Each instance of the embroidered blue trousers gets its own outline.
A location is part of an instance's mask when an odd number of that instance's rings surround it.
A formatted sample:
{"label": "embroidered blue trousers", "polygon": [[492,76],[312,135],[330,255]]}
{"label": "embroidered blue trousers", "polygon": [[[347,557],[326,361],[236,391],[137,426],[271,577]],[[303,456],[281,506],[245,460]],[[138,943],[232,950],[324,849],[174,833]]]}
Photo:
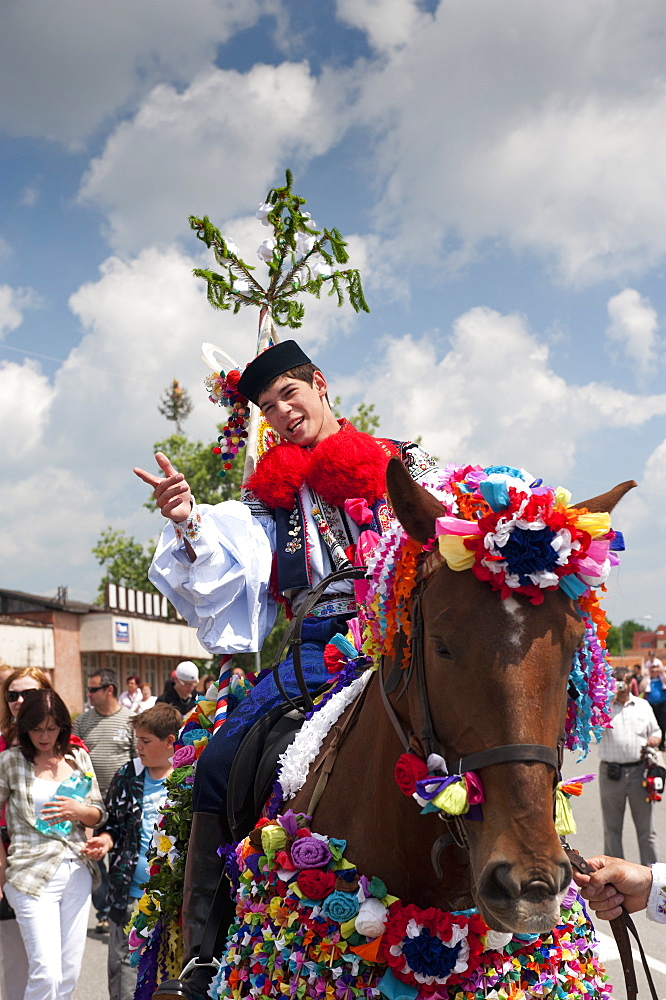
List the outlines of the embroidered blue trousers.
{"label": "embroidered blue trousers", "polygon": [[[193,811],[222,815],[226,826],[226,806],[228,779],[234,757],[245,735],[262,715],[284,701],[271,674],[263,678],[228,716],[224,724],[211,739],[197,763],[193,793]],[[324,664],[324,647],[337,632],[345,633],[348,615],[325,619],[307,618],[303,621],[301,656],[304,676],[309,690],[313,691],[331,678]],[[289,696],[297,698],[300,694],[293,667],[293,659],[291,651],[280,667],[281,682]]]}

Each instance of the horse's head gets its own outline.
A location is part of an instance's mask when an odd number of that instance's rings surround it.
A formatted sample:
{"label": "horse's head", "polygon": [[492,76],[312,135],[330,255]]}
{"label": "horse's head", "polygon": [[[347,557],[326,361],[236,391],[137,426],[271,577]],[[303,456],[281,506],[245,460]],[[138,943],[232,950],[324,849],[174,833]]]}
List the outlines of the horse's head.
{"label": "horse's head", "polygon": [[[458,759],[492,748],[507,748],[504,761],[477,766],[485,796],[482,821],[463,820],[470,853],[474,894],[479,910],[492,928],[520,933],[539,933],[551,929],[559,921],[559,904],[569,885],[572,872],[554,828],[554,790],[558,779],[556,768],[538,759],[520,763],[510,751],[516,743],[556,748],[564,733],[568,680],[574,654],[582,639],[585,627],[571,600],[561,588],[546,591],[543,602],[535,605],[521,595],[503,598],[469,570],[456,572],[435,556],[421,591],[425,690],[437,743],[452,772]],[[391,461],[388,472],[389,495],[397,518],[412,539],[424,544],[436,535],[436,520],[447,512],[435,497],[414,483],[398,461]],[[398,710],[415,734],[423,727],[423,693],[411,679],[407,689],[406,704],[397,703]],[[626,483],[607,494],[581,504],[591,511],[609,511],[634,483]]]}

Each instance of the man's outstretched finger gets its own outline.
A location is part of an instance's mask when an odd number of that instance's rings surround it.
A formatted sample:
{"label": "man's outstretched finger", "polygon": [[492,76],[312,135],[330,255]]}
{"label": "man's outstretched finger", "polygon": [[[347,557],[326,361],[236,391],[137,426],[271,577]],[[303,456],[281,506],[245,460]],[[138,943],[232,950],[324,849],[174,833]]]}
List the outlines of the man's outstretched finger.
{"label": "man's outstretched finger", "polygon": [[158,452],[154,454],[157,463],[163,471],[166,478],[173,476],[178,472],[172,465],[168,457],[164,453]]}
{"label": "man's outstretched finger", "polygon": [[158,477],[137,467],[133,467],[133,473],[139,478],[154,489],[162,482],[161,477]]}

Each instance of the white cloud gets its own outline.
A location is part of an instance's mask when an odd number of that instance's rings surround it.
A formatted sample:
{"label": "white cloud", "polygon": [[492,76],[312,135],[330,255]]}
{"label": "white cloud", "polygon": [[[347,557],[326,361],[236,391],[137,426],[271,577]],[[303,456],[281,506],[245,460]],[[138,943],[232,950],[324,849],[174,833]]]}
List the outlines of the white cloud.
{"label": "white cloud", "polygon": [[27,360],[22,364],[11,362],[0,362],[0,426],[2,430],[2,442],[0,446],[0,454],[4,453],[5,461],[4,468],[8,459],[28,458],[42,439],[54,394],[52,387],[35,362]]}
{"label": "white cloud", "polygon": [[187,234],[189,214],[229,217],[259,203],[266,190],[280,177],[282,159],[293,165],[328,151],[339,133],[337,107],[340,97],[328,76],[316,79],[305,64],[284,63],[277,67],[256,64],[247,74],[210,68],[203,71],[182,92],[167,84],[155,88],[145,100],[136,116],[113,131],[100,157],[93,160],[80,190],[80,199],[100,206],[107,215],[109,240],[120,251],[135,251],[148,243],[159,244]]}
{"label": "white cloud", "polygon": [[39,300],[32,289],[26,288],[14,288],[6,284],[0,286],[0,340],[6,333],[17,329],[23,321],[23,313],[26,308],[38,305]]}
{"label": "white cloud", "polygon": [[[156,409],[165,387],[176,376],[191,394],[195,407],[185,426],[190,437],[214,443],[216,425],[226,414],[209,402],[203,382],[208,370],[200,358],[202,342],[211,340],[244,364],[255,354],[259,311],[247,308],[237,315],[213,310],[207,302],[204,282],[192,276],[192,268],[204,264],[204,258],[189,257],[175,249],[147,249],[130,261],[112,256],[101,266],[99,279],[85,284],[70,297],[70,307],[82,327],[82,338],[50,383],[34,362],[0,364],[0,462],[23,520],[35,526],[35,551],[48,540],[49,555],[38,563],[43,578],[72,563],[70,548],[75,534],[77,565],[86,566],[90,561],[88,554],[102,528],[111,523],[143,538],[161,531],[161,522],[140,509],[148,491],[130,472],[134,465],[153,469],[153,444],[174,431]],[[324,342],[345,319],[328,298],[318,303],[314,299],[306,305],[307,328],[296,336],[307,347]],[[265,232],[255,219],[242,219],[230,224],[238,241],[255,247]],[[69,581],[56,575],[36,588],[47,589]],[[59,520],[69,510],[67,525],[57,531]],[[36,467],[45,487],[35,488]],[[89,594],[77,592],[82,598],[94,596],[94,585]],[[92,569],[85,579],[97,579]],[[50,498],[45,508],[44,489]]]}
{"label": "white cloud", "polygon": [[647,375],[656,362],[658,343],[657,331],[659,325],[656,311],[648,299],[643,297],[635,289],[627,288],[608,300],[607,307],[610,323],[606,330],[606,336],[635,366],[640,376]]}
{"label": "white cloud", "polygon": [[[453,0],[442,0],[434,17],[416,14],[412,2],[394,3],[411,25],[405,46],[392,49],[387,39],[382,59],[359,71],[359,116],[379,140],[372,159],[376,182],[382,183],[382,196],[377,205],[377,226],[401,238],[405,252],[440,269],[449,254],[448,268],[459,266],[496,243],[545,257],[563,282],[577,283],[639,272],[656,265],[666,254],[666,201],[662,187],[666,169],[666,140],[662,126],[666,113],[666,81],[660,52],[664,10],[654,3],[629,6],[614,2],[565,0],[550,8],[523,0],[497,5],[462,5]],[[354,17],[376,42],[382,15],[394,6],[365,0]]]}
{"label": "white cloud", "polygon": [[431,17],[420,11],[415,0],[338,0],[337,4],[338,16],[345,22],[366,32],[368,39],[374,48],[382,52],[403,48],[417,29],[425,27],[431,22]]}
{"label": "white cloud", "polygon": [[610,428],[634,428],[643,425],[653,417],[666,414],[666,394],[638,396],[598,383],[568,384],[550,365],[548,347],[530,330],[524,316],[504,314],[479,306],[461,315],[453,325],[449,349],[441,356],[441,334],[417,340],[410,336],[387,340],[384,356],[376,365],[377,376],[343,382],[345,393],[362,392],[366,402],[374,402],[382,416],[382,432],[394,437],[423,435],[425,447],[445,461],[515,464],[554,483],[571,475],[581,451]]}
{"label": "white cloud", "polygon": [[78,143],[120,110],[132,104],[162,79],[187,83],[200,67],[214,58],[218,46],[228,40],[235,32],[254,23],[262,11],[272,6],[265,0],[193,0],[187,3],[167,3],[156,0],[116,0],[112,3],[91,3],[86,0],[54,0],[46,5],[39,0],[23,0],[3,5],[3,27],[0,36],[0,90],[6,97],[0,109],[0,125],[13,135],[56,139],[69,144]]}

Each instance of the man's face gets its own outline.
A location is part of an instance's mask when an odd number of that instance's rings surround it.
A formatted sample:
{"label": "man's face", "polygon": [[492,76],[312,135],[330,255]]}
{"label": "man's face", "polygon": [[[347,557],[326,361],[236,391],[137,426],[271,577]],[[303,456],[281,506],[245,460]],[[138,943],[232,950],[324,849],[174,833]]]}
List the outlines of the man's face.
{"label": "man's face", "polygon": [[288,442],[304,447],[317,443],[324,427],[325,414],[324,399],[327,389],[327,383],[321,372],[314,372],[312,386],[288,376],[281,376],[271,387],[260,394],[259,405],[263,414],[273,429]]}
{"label": "man's face", "polygon": [[101,676],[95,675],[88,679],[87,693],[89,701],[92,707],[96,707],[106,704],[107,696],[110,686],[101,687]]}
{"label": "man's face", "polygon": [[630,692],[629,677],[623,676],[619,678],[615,677],[615,699],[621,702],[628,700]]}
{"label": "man's face", "polygon": [[187,681],[181,681],[176,676],[174,683],[175,690],[180,698],[184,700],[188,699],[192,694],[197,684],[197,680]]}

